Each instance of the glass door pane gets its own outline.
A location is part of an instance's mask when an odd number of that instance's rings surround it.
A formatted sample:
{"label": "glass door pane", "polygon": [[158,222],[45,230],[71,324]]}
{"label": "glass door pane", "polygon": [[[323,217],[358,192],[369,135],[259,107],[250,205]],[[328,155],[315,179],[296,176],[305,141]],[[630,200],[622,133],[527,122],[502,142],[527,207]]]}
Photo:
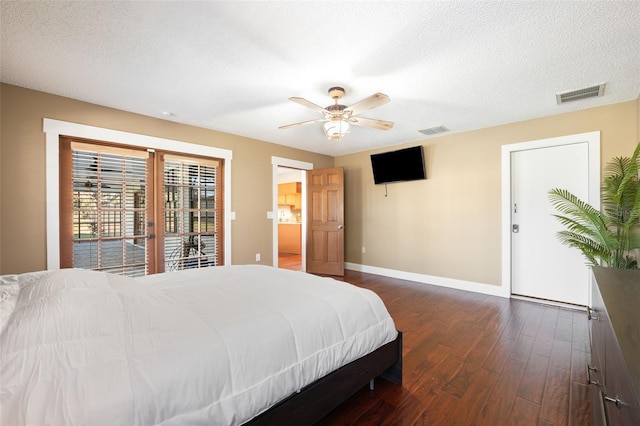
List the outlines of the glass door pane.
{"label": "glass door pane", "polygon": [[220,264],[219,248],[220,220],[218,212],[220,207],[217,197],[217,178],[219,171],[219,162],[165,156],[164,165],[164,220],[165,226],[164,243],[165,271],[215,266]]}
{"label": "glass door pane", "polygon": [[147,176],[146,152],[142,151],[136,153],[111,147],[103,147],[72,142],[73,228],[73,267],[99,270],[131,276],[142,276],[147,273],[148,261],[146,232],[147,212],[146,206]]}

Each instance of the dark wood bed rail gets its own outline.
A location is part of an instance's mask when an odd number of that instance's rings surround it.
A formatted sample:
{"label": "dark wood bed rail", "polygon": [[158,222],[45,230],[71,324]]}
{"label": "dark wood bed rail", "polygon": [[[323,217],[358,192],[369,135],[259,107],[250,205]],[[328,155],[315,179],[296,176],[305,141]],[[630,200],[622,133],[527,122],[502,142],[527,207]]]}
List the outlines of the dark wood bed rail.
{"label": "dark wood bed rail", "polygon": [[292,424],[299,424],[312,425],[321,419],[369,383],[374,378],[381,377],[398,385],[402,385],[402,332],[398,332],[398,337],[393,341],[384,345],[375,351],[360,358],[319,379],[245,424],[253,426]]}

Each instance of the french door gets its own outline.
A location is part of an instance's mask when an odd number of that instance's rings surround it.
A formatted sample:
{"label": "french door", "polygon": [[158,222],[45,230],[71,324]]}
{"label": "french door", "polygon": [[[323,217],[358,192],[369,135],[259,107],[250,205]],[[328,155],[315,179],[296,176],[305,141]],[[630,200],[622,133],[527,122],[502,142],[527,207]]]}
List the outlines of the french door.
{"label": "french door", "polygon": [[131,276],[138,276],[159,272],[213,266],[223,263],[222,241],[223,219],[223,194],[221,182],[223,160],[208,158],[191,157],[150,150],[121,148],[98,143],[60,138],[60,202],[61,266],[99,270]]}

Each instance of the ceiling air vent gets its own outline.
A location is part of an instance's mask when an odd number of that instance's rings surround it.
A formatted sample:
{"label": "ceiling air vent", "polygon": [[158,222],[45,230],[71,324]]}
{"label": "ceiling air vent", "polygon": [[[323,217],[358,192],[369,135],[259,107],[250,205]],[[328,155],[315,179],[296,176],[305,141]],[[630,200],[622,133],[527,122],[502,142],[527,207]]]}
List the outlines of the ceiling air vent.
{"label": "ceiling air vent", "polygon": [[430,135],[432,135],[448,131],[448,130],[450,130],[443,126],[435,126],[437,127],[433,127],[425,129],[419,130],[419,132],[429,136]]}
{"label": "ceiling air vent", "polygon": [[604,93],[605,83],[603,83],[598,85],[557,94],[556,95],[557,104],[559,105],[568,102],[587,98],[594,97],[602,96]]}

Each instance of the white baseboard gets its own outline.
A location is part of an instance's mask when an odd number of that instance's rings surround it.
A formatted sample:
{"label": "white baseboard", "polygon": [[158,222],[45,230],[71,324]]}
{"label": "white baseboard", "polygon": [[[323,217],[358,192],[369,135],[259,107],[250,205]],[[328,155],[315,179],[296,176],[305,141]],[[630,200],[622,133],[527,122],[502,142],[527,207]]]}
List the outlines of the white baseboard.
{"label": "white baseboard", "polygon": [[406,280],[422,283],[451,288],[485,294],[507,298],[511,298],[510,289],[505,289],[501,286],[492,285],[449,278],[428,275],[408,272],[346,262],[345,267],[346,269]]}

